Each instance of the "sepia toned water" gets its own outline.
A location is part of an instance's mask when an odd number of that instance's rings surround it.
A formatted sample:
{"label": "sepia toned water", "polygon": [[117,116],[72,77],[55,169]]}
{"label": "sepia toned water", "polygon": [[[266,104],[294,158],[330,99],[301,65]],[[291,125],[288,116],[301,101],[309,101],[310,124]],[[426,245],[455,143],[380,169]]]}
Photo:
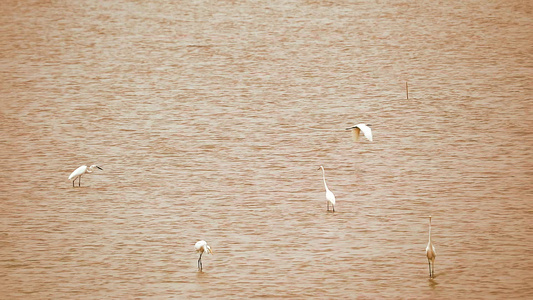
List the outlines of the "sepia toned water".
{"label": "sepia toned water", "polygon": [[[41,299],[226,298],[265,297],[269,298],[450,299],[524,299],[533,297],[533,225],[533,130],[533,62],[532,3],[518,0],[470,1],[92,1],[3,1],[0,7],[0,299]],[[435,279],[430,281],[425,253],[429,215],[433,216],[432,238],[436,248]],[[371,123],[375,140],[355,142],[344,128],[359,123]],[[96,164],[104,169],[84,176],[80,187],[73,188],[67,176],[82,164]],[[327,212],[320,165],[325,167],[327,184],[337,197],[336,213]],[[194,243],[206,239],[215,254],[203,256],[204,272],[198,272]]]}

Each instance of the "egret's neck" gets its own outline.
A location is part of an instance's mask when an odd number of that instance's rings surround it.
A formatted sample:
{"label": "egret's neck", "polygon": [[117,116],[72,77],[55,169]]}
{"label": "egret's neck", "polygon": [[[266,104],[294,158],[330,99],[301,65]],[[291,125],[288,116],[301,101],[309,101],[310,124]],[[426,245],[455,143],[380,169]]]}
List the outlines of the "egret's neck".
{"label": "egret's neck", "polygon": [[323,178],[324,186],[325,184],[325,189],[328,190],[328,189],[325,178],[325,172],[323,168],[322,167]]}
{"label": "egret's neck", "polygon": [[431,220],[430,218],[429,227],[429,242],[431,242]]}

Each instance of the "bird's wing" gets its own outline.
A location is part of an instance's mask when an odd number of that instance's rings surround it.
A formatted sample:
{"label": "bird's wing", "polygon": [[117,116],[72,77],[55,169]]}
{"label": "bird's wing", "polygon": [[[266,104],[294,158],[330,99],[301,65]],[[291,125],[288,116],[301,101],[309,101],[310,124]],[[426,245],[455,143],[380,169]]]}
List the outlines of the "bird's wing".
{"label": "bird's wing", "polygon": [[200,248],[201,250],[203,246],[207,244],[204,240],[200,240],[202,241],[198,241],[195,245],[195,249],[196,251],[200,251]]}
{"label": "bird's wing", "polygon": [[359,140],[360,130],[358,127],[356,127],[352,129],[353,137],[354,141],[358,142],[357,141]]}
{"label": "bird's wing", "polygon": [[426,248],[426,252],[428,259],[431,259],[436,257],[436,253],[435,248],[431,242],[428,242],[428,244]]}
{"label": "bird's wing", "polygon": [[69,177],[69,180],[71,180],[85,173],[87,166],[84,165],[79,167],[74,171],[73,171]]}
{"label": "bird's wing", "polygon": [[366,125],[362,124],[358,125],[358,127],[359,128],[360,128],[366,138],[370,141],[372,141],[373,140],[372,135],[371,128]]}
{"label": "bird's wing", "polygon": [[334,192],[332,192],[328,190],[326,193],[326,197],[328,201],[330,201],[334,206],[335,204],[335,197],[333,193]]}

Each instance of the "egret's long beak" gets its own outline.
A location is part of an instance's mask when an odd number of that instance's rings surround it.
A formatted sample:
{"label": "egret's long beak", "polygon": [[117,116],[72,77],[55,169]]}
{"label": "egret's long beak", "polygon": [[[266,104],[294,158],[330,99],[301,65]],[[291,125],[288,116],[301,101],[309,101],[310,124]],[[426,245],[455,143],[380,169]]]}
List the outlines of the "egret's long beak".
{"label": "egret's long beak", "polygon": [[317,170],[321,170],[320,166],[319,168],[318,166]]}
{"label": "egret's long beak", "polygon": [[97,166],[96,166],[98,169],[103,170],[101,167]]}
{"label": "egret's long beak", "polygon": [[213,253],[212,249],[209,249],[210,254],[214,254]]}
{"label": "egret's long beak", "polygon": [[348,127],[350,128],[346,128],[346,130],[350,130],[356,128],[354,127]]}

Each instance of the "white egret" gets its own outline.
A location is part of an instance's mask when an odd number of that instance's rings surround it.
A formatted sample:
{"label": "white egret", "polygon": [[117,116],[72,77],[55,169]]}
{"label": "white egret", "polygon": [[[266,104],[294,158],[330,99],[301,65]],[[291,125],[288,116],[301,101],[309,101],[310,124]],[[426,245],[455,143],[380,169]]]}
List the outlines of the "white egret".
{"label": "white egret", "polygon": [[429,216],[429,240],[426,249],[426,253],[428,260],[429,270],[430,274],[430,278],[434,278],[434,263],[436,255],[435,247],[432,243],[431,236],[431,216]]}
{"label": "white egret", "polygon": [[94,170],[94,168],[99,168],[97,169],[103,170],[102,168],[96,165],[92,165],[89,167],[86,166],[86,165],[82,165],[84,166],[81,166],[71,173],[71,175],[67,178],[70,180],[72,180],[73,186],[74,188],[74,183],[77,178],[78,180],[80,188],[81,186],[81,177],[86,173],[92,173]]}
{"label": "white egret", "polygon": [[351,127],[346,128],[346,130],[352,130],[354,141],[358,141],[359,140],[360,132],[362,131],[364,135],[369,141],[373,141],[372,132],[370,127],[371,125],[370,124],[366,124],[360,123],[362,124],[358,124]]}
{"label": "white egret", "polygon": [[319,166],[318,170],[322,169],[324,185],[325,186],[327,203],[327,211],[329,211],[329,203],[331,203],[333,208],[333,212],[335,212],[335,207],[334,209],[335,203],[335,197],[333,193],[328,189],[325,178],[325,172],[323,166]]}
{"label": "white egret", "polygon": [[201,270],[202,270],[202,264],[201,260],[203,252],[204,253],[209,253],[213,254],[213,253],[210,246],[206,244],[208,243],[202,239],[201,241],[199,241],[195,244],[195,248],[196,252],[199,252],[200,254],[198,261],[198,269]]}

